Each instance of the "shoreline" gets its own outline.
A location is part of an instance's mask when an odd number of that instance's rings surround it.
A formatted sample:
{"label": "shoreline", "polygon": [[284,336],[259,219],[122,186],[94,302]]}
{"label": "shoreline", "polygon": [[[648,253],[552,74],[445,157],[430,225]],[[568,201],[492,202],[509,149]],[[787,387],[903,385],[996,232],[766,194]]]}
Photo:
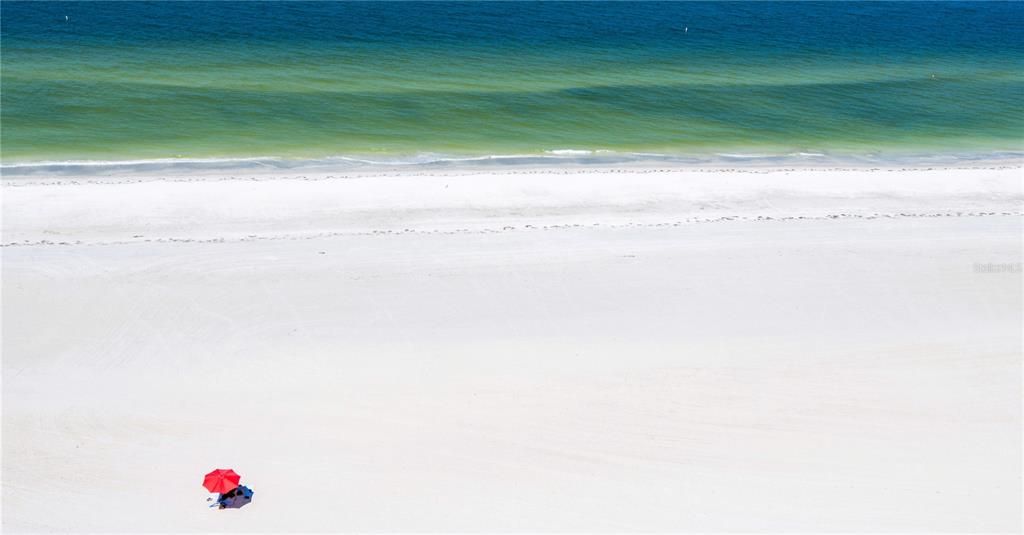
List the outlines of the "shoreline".
{"label": "shoreline", "polygon": [[43,176],[82,177],[134,174],[197,175],[224,173],[265,175],[277,173],[354,174],[457,172],[525,172],[536,169],[599,170],[603,168],[628,169],[664,168],[674,170],[731,170],[792,168],[807,169],[869,169],[976,168],[1024,165],[1024,151],[1013,150],[961,153],[956,152],[856,153],[793,152],[779,153],[723,153],[675,154],[619,152],[600,150],[556,150],[533,154],[454,156],[430,153],[407,156],[339,156],[316,158],[292,158],[275,156],[96,160],[17,161],[0,165],[0,174],[5,180]]}

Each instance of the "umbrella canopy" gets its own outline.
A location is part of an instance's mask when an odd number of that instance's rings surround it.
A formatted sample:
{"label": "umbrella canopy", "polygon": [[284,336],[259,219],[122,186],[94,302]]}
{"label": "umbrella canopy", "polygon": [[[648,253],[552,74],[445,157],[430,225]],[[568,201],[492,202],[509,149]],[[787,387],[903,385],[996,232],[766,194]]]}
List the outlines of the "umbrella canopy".
{"label": "umbrella canopy", "polygon": [[252,490],[244,486],[239,486],[234,492],[234,496],[224,497],[218,501],[226,508],[239,508],[251,502],[253,494]]}
{"label": "umbrella canopy", "polygon": [[229,469],[216,469],[205,475],[203,483],[204,487],[211,492],[218,493],[225,493],[235,488],[239,485],[240,475]]}

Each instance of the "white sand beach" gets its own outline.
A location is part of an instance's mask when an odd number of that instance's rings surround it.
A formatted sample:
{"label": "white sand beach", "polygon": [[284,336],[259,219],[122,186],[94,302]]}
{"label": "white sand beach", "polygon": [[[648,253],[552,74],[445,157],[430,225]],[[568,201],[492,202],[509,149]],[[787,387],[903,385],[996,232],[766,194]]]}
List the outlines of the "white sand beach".
{"label": "white sand beach", "polygon": [[[339,175],[305,174],[4,178],[2,194],[3,529],[8,532],[581,531],[1021,531],[1022,168],[1015,164],[974,168],[842,169],[529,169]],[[214,468],[234,468],[255,492],[253,503],[240,510],[208,510],[201,476]]]}

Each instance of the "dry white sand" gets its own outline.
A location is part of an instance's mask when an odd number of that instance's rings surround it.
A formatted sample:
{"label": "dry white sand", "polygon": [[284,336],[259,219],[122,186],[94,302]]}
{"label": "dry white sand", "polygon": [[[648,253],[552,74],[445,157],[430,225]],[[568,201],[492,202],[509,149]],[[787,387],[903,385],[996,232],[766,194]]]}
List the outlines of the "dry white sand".
{"label": "dry white sand", "polygon": [[[880,170],[571,170],[350,178],[258,176],[243,180],[226,177],[5,179],[3,191],[3,525],[6,531],[694,531],[1017,531],[1021,529],[1021,168]],[[235,468],[257,495],[242,510],[207,510],[201,475],[215,467]]]}

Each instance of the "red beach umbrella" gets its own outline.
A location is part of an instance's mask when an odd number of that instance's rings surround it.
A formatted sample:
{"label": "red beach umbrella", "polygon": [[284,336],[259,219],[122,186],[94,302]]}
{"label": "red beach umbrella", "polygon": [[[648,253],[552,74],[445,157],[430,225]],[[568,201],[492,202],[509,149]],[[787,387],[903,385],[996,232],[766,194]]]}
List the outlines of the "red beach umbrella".
{"label": "red beach umbrella", "polygon": [[228,492],[238,486],[240,481],[240,475],[229,469],[216,469],[205,475],[203,485],[210,492],[223,494]]}

